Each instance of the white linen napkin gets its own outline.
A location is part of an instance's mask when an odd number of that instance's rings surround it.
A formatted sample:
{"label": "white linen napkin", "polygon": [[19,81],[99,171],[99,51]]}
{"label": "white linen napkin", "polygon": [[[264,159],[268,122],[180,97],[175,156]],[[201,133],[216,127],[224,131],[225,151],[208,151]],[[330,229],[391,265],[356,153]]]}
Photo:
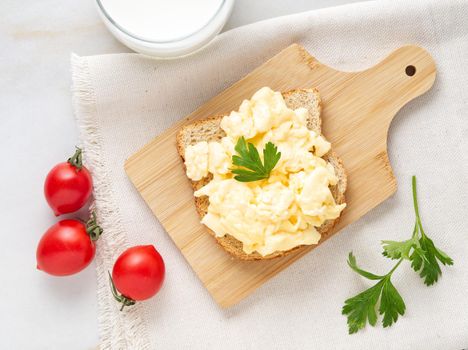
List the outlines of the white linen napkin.
{"label": "white linen napkin", "polygon": [[[100,338],[102,349],[459,349],[468,347],[468,218],[467,214],[468,188],[468,1],[405,1],[369,2],[287,16],[253,24],[221,34],[208,47],[189,57],[168,61],[153,60],[136,54],[119,54],[72,58],[74,105],[86,162],[94,176],[97,214],[105,232],[97,245],[97,261]],[[406,44],[420,45],[429,51],[437,62],[438,75],[433,89],[402,109],[394,120],[389,133],[389,156],[399,187],[396,195],[284,271],[236,306],[224,311],[217,306],[125,175],[123,161],[168,127],[290,44],[299,42],[320,61],[341,70],[360,70],[374,65],[395,49]],[[377,273],[385,273],[393,263],[381,256],[380,239],[398,240],[410,238],[414,221],[410,183],[412,173],[418,176],[422,220],[429,236],[455,260],[455,266],[443,269],[443,278],[429,289],[405,262],[394,275],[394,283],[406,302],[407,312],[392,328],[369,327],[355,335],[348,335],[345,317],[340,314],[345,299],[365,289],[370,283],[352,272],[346,264],[347,255],[352,249],[362,266]],[[126,247],[137,244],[154,244],[164,257],[167,267],[167,277],[164,287],[156,297],[121,312],[110,292],[107,275],[117,257]]]}

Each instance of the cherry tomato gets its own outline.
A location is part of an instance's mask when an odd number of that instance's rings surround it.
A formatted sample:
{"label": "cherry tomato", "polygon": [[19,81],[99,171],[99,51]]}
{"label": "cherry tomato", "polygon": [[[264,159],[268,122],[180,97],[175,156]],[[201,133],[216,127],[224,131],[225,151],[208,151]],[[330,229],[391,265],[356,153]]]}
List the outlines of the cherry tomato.
{"label": "cherry tomato", "polygon": [[82,160],[81,149],[77,148],[76,154],[66,162],[60,163],[50,170],[46,178],[44,186],[44,192],[47,202],[54,212],[56,216],[76,211],[83,207],[89,198],[92,192],[92,179],[90,173],[82,164]]}
{"label": "cherry tomato", "polygon": [[93,213],[93,216],[86,225],[82,222],[77,220],[62,220],[49,228],[42,237],[38,245],[36,253],[37,263],[37,268],[49,274],[57,276],[62,276],[74,274],[82,270],[90,264],[95,254],[95,241],[103,231],[96,223],[96,219]]}
{"label": "cherry tomato", "polygon": [[[148,299],[155,295],[160,289],[163,283],[165,275],[165,265],[162,258],[153,245],[146,245],[144,246],[136,246],[128,249],[122,253],[116,261],[113,268],[111,280],[112,290],[115,298],[124,305],[121,306],[133,305],[135,301],[139,301]],[[121,293],[123,295],[118,295],[117,291]]]}

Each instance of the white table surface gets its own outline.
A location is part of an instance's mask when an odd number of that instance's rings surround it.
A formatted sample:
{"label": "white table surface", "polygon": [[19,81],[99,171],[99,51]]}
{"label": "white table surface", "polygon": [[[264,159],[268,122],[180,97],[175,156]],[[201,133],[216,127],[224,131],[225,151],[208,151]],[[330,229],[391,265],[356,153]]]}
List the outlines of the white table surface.
{"label": "white table surface", "polygon": [[[77,275],[64,278],[51,277],[35,269],[35,252],[37,243],[44,231],[56,221],[43,196],[43,180],[52,166],[68,157],[73,152],[77,137],[71,104],[70,52],[81,55],[130,52],[109,34],[96,13],[93,0],[50,0],[32,1],[2,0],[0,4],[1,17],[0,28],[0,146],[2,153],[0,180],[0,211],[1,219],[0,266],[1,270],[0,303],[0,349],[92,349],[98,344],[98,339],[94,265]],[[236,0],[235,8],[225,30],[267,18],[319,8],[344,4],[354,0]]]}

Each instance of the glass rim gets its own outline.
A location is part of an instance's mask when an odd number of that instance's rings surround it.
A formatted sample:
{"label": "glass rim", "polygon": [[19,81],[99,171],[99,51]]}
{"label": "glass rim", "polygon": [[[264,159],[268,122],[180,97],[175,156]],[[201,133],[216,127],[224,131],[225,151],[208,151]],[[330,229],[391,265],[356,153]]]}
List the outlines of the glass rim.
{"label": "glass rim", "polygon": [[111,24],[120,31],[133,39],[150,44],[166,44],[178,42],[183,41],[194,36],[202,31],[209,26],[210,23],[216,18],[223,8],[227,0],[222,0],[217,10],[211,17],[203,26],[191,33],[181,37],[168,40],[150,40],[139,36],[130,32],[117,23],[109,14],[105,9],[103,5],[101,0],[96,0],[97,5],[100,11]]}

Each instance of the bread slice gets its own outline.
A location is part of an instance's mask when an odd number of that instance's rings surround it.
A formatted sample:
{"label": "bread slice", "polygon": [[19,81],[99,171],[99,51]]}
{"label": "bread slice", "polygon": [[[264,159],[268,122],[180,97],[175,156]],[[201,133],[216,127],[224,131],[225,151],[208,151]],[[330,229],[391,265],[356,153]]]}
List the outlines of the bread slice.
{"label": "bread slice", "polygon": [[[220,124],[223,116],[214,116],[185,126],[180,130],[177,136],[177,147],[180,155],[184,160],[185,149],[188,145],[192,145],[201,141],[219,141],[225,136],[225,132],[221,129]],[[301,90],[293,90],[282,94],[288,108],[295,109],[302,107],[308,109],[308,128],[321,134],[321,121],[320,117],[321,109],[321,101],[319,93],[316,89],[305,89]],[[269,259],[284,256],[300,248],[299,246],[287,251],[277,251],[269,255],[263,256],[256,252],[248,254],[243,251],[243,244],[239,240],[228,234],[223,237],[215,237],[214,231],[208,230],[225,250],[237,258],[244,260],[256,260]],[[323,158],[332,164],[338,179],[338,183],[330,189],[337,204],[341,204],[345,202],[345,198],[344,194],[347,186],[347,177],[341,160],[331,149]],[[198,214],[203,218],[207,214],[209,203],[209,199],[206,195],[202,197],[195,197],[195,203]],[[339,219],[327,221],[317,229],[323,236],[331,231]],[[211,181],[213,175],[209,174],[208,176],[199,181],[191,181],[194,192],[204,186]]]}

